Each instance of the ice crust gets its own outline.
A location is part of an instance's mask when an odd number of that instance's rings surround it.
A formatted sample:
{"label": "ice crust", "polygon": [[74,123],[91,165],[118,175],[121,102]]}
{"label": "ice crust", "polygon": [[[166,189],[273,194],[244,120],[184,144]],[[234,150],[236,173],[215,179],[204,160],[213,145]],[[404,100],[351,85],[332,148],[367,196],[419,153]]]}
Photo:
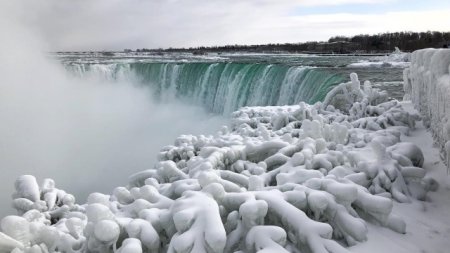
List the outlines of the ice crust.
{"label": "ice crust", "polygon": [[348,252],[346,247],[367,240],[367,222],[375,223],[405,234],[406,223],[391,213],[393,201],[408,202],[413,198],[425,199],[428,190],[435,190],[435,181],[425,177],[426,172],[422,167],[424,158],[419,147],[413,144],[400,141],[400,136],[412,129],[419,116],[405,111],[397,101],[388,101],[385,93],[371,87],[370,82],[365,82],[362,89],[356,74],[351,74],[351,82],[342,84],[332,90],[322,104],[263,107],[245,107],[233,113],[231,130],[225,127],[214,136],[183,135],[176,139],[174,145],[164,147],[158,155],[159,161],[153,168],[131,175],[128,187],[117,187],[110,195],[92,193],[85,204],[76,204],[73,196],[55,187],[53,180],[47,178],[40,185],[32,175],[21,176],[16,180],[13,204],[19,214],[1,219],[0,252],[29,253],[64,252],[109,252],[132,253],[149,252],[194,253],[247,252],[296,252],[333,253]]}
{"label": "ice crust", "polygon": [[424,117],[424,122],[431,130],[436,143],[441,149],[446,165],[450,167],[450,103],[448,98],[450,97],[450,49],[424,49],[413,52],[411,59],[411,67],[404,70],[404,82],[405,100],[411,100],[416,108]]}

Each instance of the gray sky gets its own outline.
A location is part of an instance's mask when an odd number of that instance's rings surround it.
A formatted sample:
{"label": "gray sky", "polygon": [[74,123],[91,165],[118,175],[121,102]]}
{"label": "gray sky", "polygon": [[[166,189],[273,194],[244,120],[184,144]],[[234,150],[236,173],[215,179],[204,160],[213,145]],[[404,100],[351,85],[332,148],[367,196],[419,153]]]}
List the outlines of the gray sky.
{"label": "gray sky", "polygon": [[189,47],[203,45],[248,44],[257,44],[273,42],[299,42],[315,40],[325,40],[334,35],[353,35],[363,33],[374,33],[390,31],[403,31],[450,30],[450,1],[444,0],[337,0],[333,1],[321,0],[42,0],[38,1],[26,0],[14,0],[14,6],[9,6],[13,17],[43,39],[49,50],[119,50],[125,48]]}

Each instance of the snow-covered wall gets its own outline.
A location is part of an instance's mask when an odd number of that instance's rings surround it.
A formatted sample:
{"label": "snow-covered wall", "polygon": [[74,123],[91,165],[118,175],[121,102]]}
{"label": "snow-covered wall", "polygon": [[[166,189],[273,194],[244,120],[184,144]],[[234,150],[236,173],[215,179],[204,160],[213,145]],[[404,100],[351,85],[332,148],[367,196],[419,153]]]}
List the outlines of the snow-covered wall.
{"label": "snow-covered wall", "polygon": [[450,49],[424,49],[413,52],[411,59],[411,67],[404,70],[404,80],[405,100],[411,99],[415,106],[423,115],[425,124],[431,128],[434,137],[437,143],[445,152],[445,159],[449,167],[450,163]]}

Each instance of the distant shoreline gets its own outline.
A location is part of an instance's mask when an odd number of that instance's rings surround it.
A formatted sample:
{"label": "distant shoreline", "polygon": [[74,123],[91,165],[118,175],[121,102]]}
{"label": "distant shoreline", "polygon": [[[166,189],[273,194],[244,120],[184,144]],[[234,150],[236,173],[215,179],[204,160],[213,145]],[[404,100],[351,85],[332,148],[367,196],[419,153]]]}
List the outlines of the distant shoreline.
{"label": "distant shoreline", "polygon": [[[412,52],[420,49],[429,48],[446,48],[450,47],[450,32],[427,31],[427,32],[406,32],[384,33],[372,35],[363,34],[350,37],[342,36],[336,36],[331,38],[327,41],[315,41],[296,43],[245,45],[205,46],[182,48],[157,48],[125,49],[117,51],[101,50],[103,51],[90,51],[93,52],[98,52],[106,55],[120,52],[131,53],[152,53],[159,54],[180,52],[178,53],[191,53],[194,55],[203,55],[209,53],[256,53],[279,54],[300,54],[331,55],[329,56],[340,55],[371,56],[391,54],[397,47],[403,52]],[[60,53],[74,53],[76,52],[62,51]]]}
{"label": "distant shoreline", "polygon": [[277,51],[267,52],[257,52],[237,51],[233,52],[229,51],[221,52],[210,52],[208,51],[203,54],[195,54],[192,50],[180,51],[166,51],[151,50],[143,52],[130,51],[132,52],[116,51],[68,51],[48,52],[54,54],[81,54],[79,55],[88,54],[100,54],[104,56],[116,56],[117,54],[121,54],[146,55],[152,55],[159,54],[161,55],[177,53],[185,53],[195,55],[200,55],[215,54],[219,55],[224,54],[260,54],[283,55],[310,55],[331,56],[329,57],[337,56],[335,57],[342,56],[385,56],[393,52],[377,53],[344,53],[310,52],[281,52]]}

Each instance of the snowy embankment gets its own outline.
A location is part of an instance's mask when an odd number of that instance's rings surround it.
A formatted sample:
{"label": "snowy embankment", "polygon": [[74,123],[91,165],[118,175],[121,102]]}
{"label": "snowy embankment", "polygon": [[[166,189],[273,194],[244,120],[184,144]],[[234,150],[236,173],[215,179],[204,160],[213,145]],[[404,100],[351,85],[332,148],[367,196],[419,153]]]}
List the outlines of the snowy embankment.
{"label": "snowy embankment", "polygon": [[252,107],[242,108],[233,114],[232,129],[223,128],[216,136],[180,136],[173,145],[163,148],[158,156],[159,162],[151,169],[131,175],[128,187],[117,187],[111,195],[96,193],[90,195],[85,205],[76,204],[73,196],[55,187],[55,183],[48,178],[40,186],[33,176],[22,176],[16,181],[13,205],[19,212],[19,216],[7,216],[1,220],[0,252],[127,252],[318,252],[348,252],[347,247],[367,240],[369,223],[401,234],[407,232],[405,220],[393,213],[393,204],[427,199],[427,192],[437,190],[437,182],[425,174],[423,154],[416,144],[401,141],[415,126],[418,115],[405,109],[396,101],[387,101],[387,94],[372,88],[368,81],[361,88],[356,74],[351,74],[351,82],[339,85],[329,93],[324,103],[271,107]]}
{"label": "snowy embankment", "polygon": [[411,67],[404,70],[404,80],[405,100],[411,100],[415,106],[424,117],[425,126],[431,129],[436,142],[443,151],[444,159],[449,167],[450,165],[450,49],[424,49],[413,52],[411,59]]}

